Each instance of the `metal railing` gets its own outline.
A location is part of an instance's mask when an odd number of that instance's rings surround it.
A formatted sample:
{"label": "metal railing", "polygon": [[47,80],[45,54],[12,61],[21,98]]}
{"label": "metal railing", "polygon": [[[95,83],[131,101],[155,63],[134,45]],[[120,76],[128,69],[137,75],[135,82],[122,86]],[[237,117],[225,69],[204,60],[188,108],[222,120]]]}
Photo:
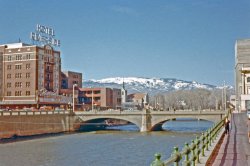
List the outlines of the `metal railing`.
{"label": "metal railing", "polygon": [[197,164],[195,163],[200,163],[200,155],[205,157],[205,151],[208,151],[212,144],[214,142],[218,135],[224,125],[224,121],[227,116],[228,118],[228,115],[225,117],[220,121],[205,132],[199,137],[197,136],[195,140],[192,140],[191,144],[185,143],[185,145],[182,150],[180,152],[178,147],[174,147],[174,151],[171,155],[171,157],[164,161],[161,160],[161,154],[157,153],[155,155],[155,159],[151,164],[151,166],[167,166],[171,165],[180,166],[178,165],[190,166],[190,165],[194,166]]}

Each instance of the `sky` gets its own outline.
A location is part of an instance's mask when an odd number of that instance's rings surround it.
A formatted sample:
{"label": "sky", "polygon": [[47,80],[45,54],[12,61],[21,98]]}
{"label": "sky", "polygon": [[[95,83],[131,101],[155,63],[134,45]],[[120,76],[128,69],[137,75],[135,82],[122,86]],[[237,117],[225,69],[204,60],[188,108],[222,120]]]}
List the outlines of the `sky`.
{"label": "sky", "polygon": [[175,78],[190,81],[195,81],[215,85],[222,85],[224,81],[228,84],[234,85],[234,71],[235,57],[234,48],[236,40],[250,38],[250,0],[214,0],[75,0],[69,1],[47,0],[40,1],[26,0],[19,1],[9,0],[0,0],[0,44],[13,43],[19,40],[28,44],[32,43],[29,37],[31,32],[34,32],[37,24],[39,24],[51,27],[55,30],[55,38],[61,39],[61,47],[54,49],[61,50],[62,66],[62,70],[69,70],[83,73],[83,79],[100,79],[110,77],[126,77],[131,76],[153,78]]}

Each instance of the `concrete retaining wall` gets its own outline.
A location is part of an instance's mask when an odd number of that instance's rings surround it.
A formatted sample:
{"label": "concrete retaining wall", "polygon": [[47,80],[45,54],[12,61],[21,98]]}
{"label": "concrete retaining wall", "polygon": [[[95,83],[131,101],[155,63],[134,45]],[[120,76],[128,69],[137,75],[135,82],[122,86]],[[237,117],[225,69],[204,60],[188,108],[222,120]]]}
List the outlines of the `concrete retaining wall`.
{"label": "concrete retaining wall", "polygon": [[53,115],[26,115],[6,116],[0,116],[0,139],[3,138],[9,138],[15,136],[28,136],[41,134],[54,133],[58,133],[63,132],[72,131],[72,129],[71,118],[70,116],[65,114],[61,115],[60,114],[57,114]]}

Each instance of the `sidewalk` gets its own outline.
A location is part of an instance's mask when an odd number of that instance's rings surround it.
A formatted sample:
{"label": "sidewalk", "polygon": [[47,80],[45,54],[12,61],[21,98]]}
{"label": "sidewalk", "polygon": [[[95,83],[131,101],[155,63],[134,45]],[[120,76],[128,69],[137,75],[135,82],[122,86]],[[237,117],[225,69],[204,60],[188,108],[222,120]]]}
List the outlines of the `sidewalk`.
{"label": "sidewalk", "polygon": [[250,166],[250,144],[248,140],[248,124],[250,120],[247,119],[247,117],[246,113],[233,113],[231,119],[230,129],[230,133],[224,136],[222,144],[220,146],[219,150],[217,151],[217,155],[212,165],[215,166]]}

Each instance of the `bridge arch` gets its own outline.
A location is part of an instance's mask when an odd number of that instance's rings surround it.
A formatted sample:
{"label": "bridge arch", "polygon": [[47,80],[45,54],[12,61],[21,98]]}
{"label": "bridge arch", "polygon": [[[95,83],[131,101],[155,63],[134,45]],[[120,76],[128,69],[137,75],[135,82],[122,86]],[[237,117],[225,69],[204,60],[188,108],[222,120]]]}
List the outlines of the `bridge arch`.
{"label": "bridge arch", "polygon": [[77,117],[74,121],[74,123],[80,123],[84,124],[84,122],[93,121],[91,120],[106,119],[111,119],[122,120],[135,124],[140,130],[141,126],[141,117],[132,117],[134,118],[129,117],[125,117],[109,116],[77,116]]}
{"label": "bridge arch", "polygon": [[220,119],[213,118],[207,117],[197,117],[193,116],[187,117],[188,116],[183,117],[179,116],[169,116],[171,117],[161,116],[163,117],[158,117],[151,120],[151,127],[150,131],[159,131],[163,130],[162,127],[163,124],[168,121],[179,118],[192,119],[202,120],[209,121],[215,123],[219,121]]}

